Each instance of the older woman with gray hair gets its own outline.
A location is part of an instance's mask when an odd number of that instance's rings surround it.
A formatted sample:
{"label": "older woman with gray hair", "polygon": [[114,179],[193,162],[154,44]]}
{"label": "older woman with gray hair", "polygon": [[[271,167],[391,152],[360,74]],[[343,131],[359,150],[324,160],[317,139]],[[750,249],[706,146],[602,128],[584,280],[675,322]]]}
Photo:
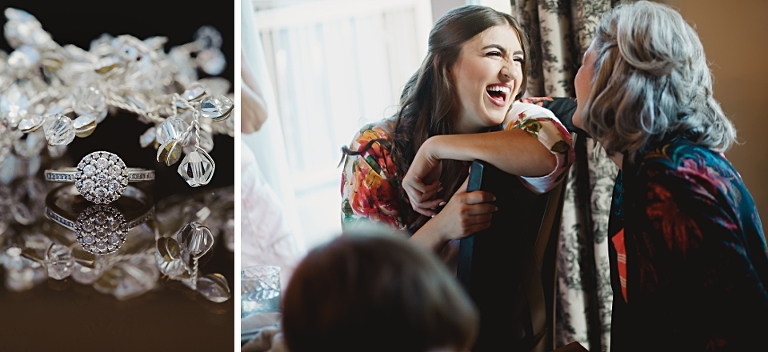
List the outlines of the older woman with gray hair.
{"label": "older woman with gray hair", "polygon": [[620,168],[614,192],[609,229],[612,285],[614,290],[611,346],[613,351],[638,350],[745,350],[758,344],[765,345],[763,334],[768,330],[768,258],[763,230],[753,199],[739,175],[723,153],[735,140],[735,129],[713,97],[711,75],[699,37],[678,12],[664,5],[644,1],[618,6],[604,16],[575,80],[578,107],[572,122],[600,142],[607,154]]}

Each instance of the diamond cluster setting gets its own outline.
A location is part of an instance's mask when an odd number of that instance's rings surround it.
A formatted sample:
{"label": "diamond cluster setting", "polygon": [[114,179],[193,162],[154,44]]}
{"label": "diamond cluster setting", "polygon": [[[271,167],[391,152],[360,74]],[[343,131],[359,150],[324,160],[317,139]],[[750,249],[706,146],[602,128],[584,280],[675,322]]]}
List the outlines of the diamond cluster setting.
{"label": "diamond cluster setting", "polygon": [[89,207],[79,215],[75,224],[75,232],[77,240],[84,250],[93,254],[100,255],[112,253],[121,247],[125,241],[128,230],[128,226],[124,217],[115,207],[108,205],[94,205]]}
{"label": "diamond cluster setting", "polygon": [[106,204],[114,201],[122,195],[128,184],[128,170],[124,162],[115,154],[103,151],[98,151],[87,155],[77,164],[77,171],[75,175],[75,185],[79,193],[87,200],[97,204]]}
{"label": "diamond cluster setting", "polygon": [[[158,36],[142,39],[126,34],[115,37],[107,33],[93,40],[88,48],[56,43],[40,22],[31,14],[18,9],[5,8],[5,36],[13,51],[7,54],[0,49],[0,165],[7,169],[6,160],[34,159],[46,151],[53,158],[60,156],[75,139],[89,137],[112,111],[122,110],[137,115],[140,122],[152,125],[139,139],[140,146],[157,148],[157,161],[171,166],[200,147],[204,150],[195,154],[209,153],[213,147],[213,134],[235,135],[235,123],[229,118],[234,111],[233,94],[229,92],[232,83],[218,76],[226,66],[226,56],[221,52],[222,36],[213,26],[203,26],[194,34],[194,41],[171,47],[167,53],[164,47],[169,38]],[[204,179],[192,182],[185,178],[193,188],[207,184]],[[199,73],[204,73],[210,77],[199,78]]]}

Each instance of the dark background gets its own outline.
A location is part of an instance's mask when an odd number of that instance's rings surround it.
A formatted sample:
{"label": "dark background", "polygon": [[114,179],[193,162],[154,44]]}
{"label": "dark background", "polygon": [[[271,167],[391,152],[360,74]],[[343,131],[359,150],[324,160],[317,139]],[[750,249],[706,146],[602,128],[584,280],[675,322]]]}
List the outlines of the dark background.
{"label": "dark background", "polygon": [[[165,48],[166,54],[172,47],[193,41],[194,34],[202,25],[211,25],[221,33],[223,40],[221,49],[227,60],[227,65],[223,73],[218,76],[233,82],[234,62],[234,2],[130,1],[109,1],[95,2],[73,1],[24,1],[0,0],[0,9],[11,7],[26,11],[36,17],[59,45],[73,44],[88,51],[91,41],[106,32],[114,36],[125,34],[132,35],[142,40],[152,36],[164,36],[168,38]],[[160,199],[172,194],[191,194],[204,189],[234,184],[234,141],[232,137],[220,135],[214,136],[214,149],[210,154],[217,166],[211,184],[200,188],[190,188],[177,172],[178,162],[170,167],[156,161],[156,151],[153,147],[141,148],[138,137],[150,126],[138,121],[136,115],[122,111],[116,115],[109,115],[88,138],[77,138],[68,146],[68,153],[74,163],[93,151],[102,150],[109,151],[121,157],[128,167],[142,167],[156,170],[155,199]],[[13,50],[2,36],[0,48],[8,53]],[[198,71],[200,79],[207,76],[204,72]],[[4,26],[6,20],[4,13],[0,18]]]}
{"label": "dark background", "polygon": [[[50,280],[28,291],[11,292],[0,285],[0,350],[5,351],[108,351],[206,350],[225,351],[234,349],[234,303],[236,295],[225,303],[211,303],[175,281],[161,280],[162,289],[125,301],[97,292],[91,287],[75,283],[71,278],[62,281]],[[223,40],[222,50],[227,60],[227,67],[219,77],[227,78],[234,85],[234,39],[235,19],[234,2],[130,1],[18,1],[0,0],[0,11],[10,6],[33,14],[59,45],[72,44],[87,50],[92,40],[107,32],[113,36],[129,34],[141,39],[157,35],[167,37],[166,52],[174,46],[191,42],[197,29],[204,25],[212,25],[221,33]],[[120,156],[128,166],[148,168],[156,170],[156,180],[152,187],[155,201],[174,194],[194,194],[234,184],[234,140],[230,136],[214,135],[214,150],[210,153],[216,163],[215,173],[210,185],[192,189],[177,173],[178,162],[170,167],[156,161],[156,151],[153,147],[141,148],[138,137],[150,126],[139,122],[134,114],[121,112],[116,115],[109,114],[90,137],[77,139],[69,146],[66,158],[75,163],[88,153],[99,150],[110,151]],[[234,255],[219,242],[206,257],[210,257],[200,269],[202,274],[217,272],[223,274],[234,288]],[[8,53],[12,50],[2,36],[0,48]],[[2,13],[0,20],[4,26],[6,19]],[[200,79],[207,76],[199,71]]]}

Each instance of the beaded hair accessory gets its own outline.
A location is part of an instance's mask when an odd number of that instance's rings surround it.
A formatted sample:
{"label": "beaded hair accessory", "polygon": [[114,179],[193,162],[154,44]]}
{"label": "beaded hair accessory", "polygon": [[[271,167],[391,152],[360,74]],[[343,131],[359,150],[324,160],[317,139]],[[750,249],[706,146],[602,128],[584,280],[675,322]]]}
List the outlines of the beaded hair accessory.
{"label": "beaded hair accessory", "polygon": [[34,16],[22,10],[7,8],[4,13],[7,21],[4,27],[5,39],[14,50],[8,55],[0,49],[0,166],[12,155],[26,159],[35,158],[46,152],[53,157],[61,156],[75,137],[87,138],[110,113],[120,109],[136,114],[139,120],[152,125],[138,139],[142,147],[152,146],[157,149],[157,161],[172,166],[186,154],[178,167],[178,172],[192,188],[210,183],[216,165],[208,153],[213,149],[213,134],[234,135],[234,124],[230,117],[234,105],[228,92],[231,85],[226,79],[215,77],[198,79],[197,68],[212,76],[220,74],[226,65],[224,54],[220,50],[222,39],[218,31],[209,26],[201,27],[195,34],[193,42],[174,47],[166,54],[163,48],[167,37],[152,37],[142,40],[129,35],[112,36],[107,33],[92,41],[87,51],[76,46],[57,44]]}

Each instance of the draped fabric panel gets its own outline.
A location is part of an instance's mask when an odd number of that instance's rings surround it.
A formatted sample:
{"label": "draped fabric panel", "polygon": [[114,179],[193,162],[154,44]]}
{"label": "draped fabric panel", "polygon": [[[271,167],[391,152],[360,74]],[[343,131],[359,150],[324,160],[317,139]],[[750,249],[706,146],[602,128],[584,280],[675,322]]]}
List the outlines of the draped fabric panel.
{"label": "draped fabric panel", "polygon": [[[568,178],[562,217],[558,266],[556,313],[556,346],[562,346],[576,340],[591,351],[609,351],[612,296],[610,284],[607,238],[608,219],[614,179],[618,171],[616,166],[593,140],[584,134],[574,133],[574,146],[577,156]],[[590,45],[601,16],[619,1],[617,0],[512,0],[513,11],[530,38],[531,46],[530,59],[531,67],[526,96],[575,97],[573,80],[580,65],[584,53]]]}

